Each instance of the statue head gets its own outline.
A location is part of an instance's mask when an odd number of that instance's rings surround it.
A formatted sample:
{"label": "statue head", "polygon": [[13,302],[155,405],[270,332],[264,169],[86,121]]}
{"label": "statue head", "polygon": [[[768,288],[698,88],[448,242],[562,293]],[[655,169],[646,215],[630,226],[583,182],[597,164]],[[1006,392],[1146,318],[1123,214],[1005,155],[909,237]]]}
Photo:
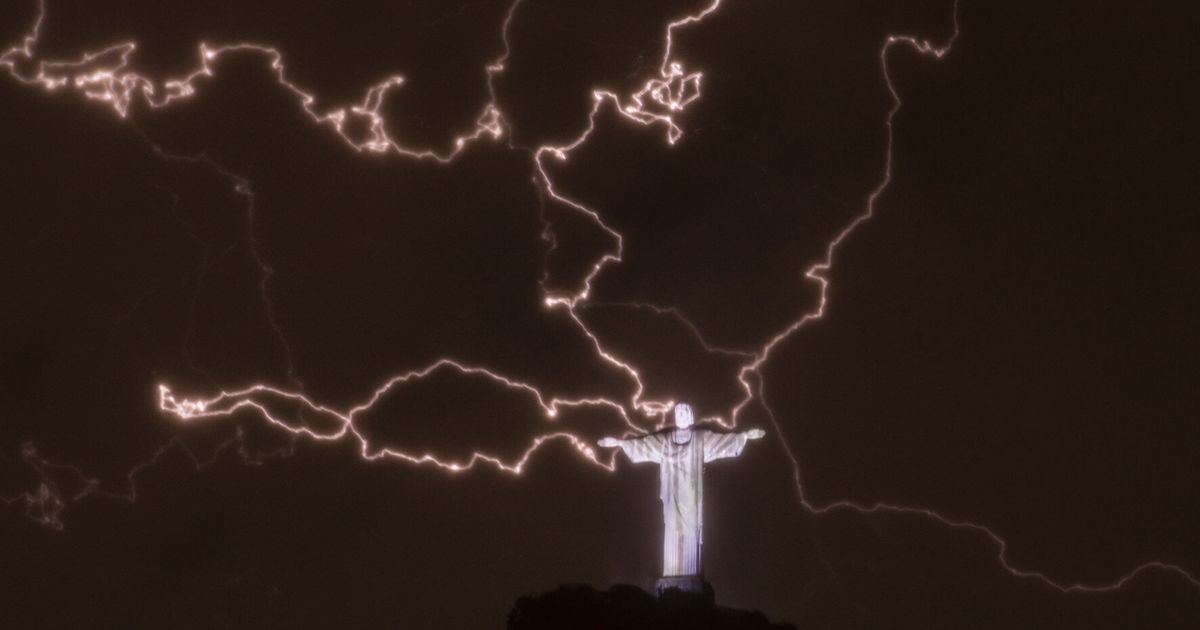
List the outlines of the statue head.
{"label": "statue head", "polygon": [[692,408],[686,403],[681,402],[674,405],[674,410],[675,426],[681,429],[686,429],[690,427],[694,424],[694,417]]}

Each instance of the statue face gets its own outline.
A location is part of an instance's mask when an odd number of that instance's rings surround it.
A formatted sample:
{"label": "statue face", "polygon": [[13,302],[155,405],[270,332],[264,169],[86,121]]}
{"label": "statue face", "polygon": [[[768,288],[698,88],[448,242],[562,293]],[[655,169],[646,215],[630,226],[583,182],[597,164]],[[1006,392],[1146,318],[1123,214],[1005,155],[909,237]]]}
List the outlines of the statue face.
{"label": "statue face", "polygon": [[694,422],[693,410],[687,403],[677,403],[674,407],[674,411],[675,423],[678,428],[683,429],[691,427]]}

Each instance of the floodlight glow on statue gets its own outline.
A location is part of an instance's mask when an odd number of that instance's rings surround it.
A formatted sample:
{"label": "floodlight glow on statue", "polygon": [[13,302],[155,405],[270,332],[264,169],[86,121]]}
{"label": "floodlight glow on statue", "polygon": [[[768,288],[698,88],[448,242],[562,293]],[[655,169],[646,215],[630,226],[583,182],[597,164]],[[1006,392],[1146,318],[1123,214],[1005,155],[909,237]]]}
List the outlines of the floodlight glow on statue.
{"label": "floodlight glow on statue", "polygon": [[660,498],[663,507],[664,523],[662,578],[657,584],[660,594],[665,588],[674,587],[689,591],[702,591],[701,562],[704,464],[715,460],[739,456],[748,440],[762,438],[766,433],[760,429],[731,433],[720,432],[699,428],[693,429],[694,419],[692,408],[683,402],[674,406],[675,427],[630,439],[603,438],[597,445],[608,448],[620,447],[633,463],[653,462],[660,464]]}

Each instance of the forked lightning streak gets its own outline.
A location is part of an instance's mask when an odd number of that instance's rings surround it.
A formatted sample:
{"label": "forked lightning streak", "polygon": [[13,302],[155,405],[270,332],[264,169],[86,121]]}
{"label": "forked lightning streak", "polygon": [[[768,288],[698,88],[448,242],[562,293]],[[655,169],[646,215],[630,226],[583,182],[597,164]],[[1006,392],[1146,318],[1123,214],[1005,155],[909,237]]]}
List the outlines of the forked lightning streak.
{"label": "forked lightning streak", "polygon": [[[688,71],[686,62],[674,56],[675,31],[717,15],[723,0],[712,0],[697,11],[669,22],[665,27],[664,47],[657,74],[628,96],[596,89],[586,125],[574,139],[562,145],[544,145],[531,150],[539,185],[550,198],[589,219],[614,239],[616,247],[593,263],[575,293],[544,293],[545,308],[564,312],[590,342],[598,356],[627,378],[632,390],[627,400],[596,398],[564,399],[545,395],[537,386],[449,357],[391,377],[360,404],[347,410],[332,409],[308,398],[300,389],[283,389],[263,382],[203,399],[179,398],[165,383],[157,386],[160,409],[184,424],[226,417],[240,411],[254,412],[275,429],[317,442],[352,441],[363,460],[396,460],[458,473],[483,465],[511,474],[521,474],[531,457],[546,443],[565,442],[586,461],[612,471],[614,459],[601,459],[588,441],[563,429],[537,435],[520,455],[508,460],[480,450],[459,461],[433,454],[373,446],[354,422],[389,392],[437,373],[448,372],[509,390],[538,406],[548,422],[557,422],[563,410],[588,407],[605,410],[620,418],[633,433],[645,433],[675,402],[646,399],[639,370],[605,347],[579,316],[580,309],[599,306],[646,309],[686,326],[706,351],[744,359],[737,377],[744,395],[723,418],[709,418],[732,428],[748,407],[757,403],[782,437],[782,426],[766,401],[762,369],[776,348],[826,312],[831,269],[839,246],[876,213],[876,203],[892,181],[893,119],[903,105],[889,73],[890,52],[903,47],[934,59],[943,59],[959,36],[958,7],[954,5],[952,35],[941,45],[907,35],[888,35],[879,51],[882,76],[893,101],[884,121],[886,132],[884,170],[864,209],[827,244],[823,257],[803,274],[819,288],[817,304],[753,350],[716,348],[708,344],[698,328],[673,307],[636,303],[597,303],[590,300],[593,281],[609,266],[623,261],[624,236],[604,222],[602,213],[560,193],[546,169],[547,160],[564,161],[595,134],[597,116],[606,106],[632,124],[663,127],[667,144],[674,145],[684,134],[676,118],[701,96],[702,72]],[[70,61],[40,59],[35,51],[48,14],[44,0],[31,32],[0,56],[0,64],[14,80],[52,92],[73,91],[110,107],[118,117],[128,117],[135,102],[156,109],[197,96],[197,82],[214,75],[216,61],[233,53],[265,56],[277,82],[290,93],[314,124],[331,129],[356,152],[449,163],[475,142],[498,140],[506,135],[507,123],[497,100],[492,80],[504,70],[510,51],[508,30],[523,1],[513,0],[500,28],[503,53],[482,68],[490,98],[470,128],[450,140],[448,150],[403,145],[388,134],[380,109],[389,91],[403,87],[404,75],[390,75],[369,88],[359,104],[319,110],[315,95],[290,81],[281,50],[251,41],[217,46],[198,44],[198,66],[185,76],[158,81],[132,70],[137,42],[121,42]],[[1149,560],[1112,581],[1100,583],[1063,583],[1040,572],[1014,567],[1007,558],[1008,542],[985,525],[947,517],[929,508],[845,501],[818,506],[806,499],[799,463],[785,439],[779,439],[792,464],[800,504],[815,516],[846,509],[866,515],[888,514],[929,519],[945,527],[979,533],[996,546],[999,564],[1014,577],[1030,579],[1062,592],[1100,592],[1116,590],[1148,570],[1174,574],[1200,590],[1200,582],[1179,565]],[[52,463],[27,444],[20,458],[42,480],[34,489],[2,500],[22,506],[32,521],[59,528],[66,504],[94,495],[135,501],[137,476],[173,448],[181,449],[199,469],[213,460],[197,458],[178,441],[170,441],[128,473],[126,491],[110,492],[77,468]],[[273,401],[286,401],[332,423],[332,429],[317,429],[271,410]],[[248,182],[200,156],[181,158],[204,161],[234,180],[236,191],[254,201]],[[63,473],[75,478],[81,489],[67,494],[55,478]],[[269,320],[274,326],[267,289],[267,266],[258,259],[264,271],[262,289]],[[353,137],[349,123],[366,123],[367,137]],[[283,332],[275,327],[291,374],[292,366]],[[241,440],[240,433],[217,449],[212,458]],[[155,147],[164,159],[181,159]],[[251,454],[238,447],[243,459],[253,462]]]}

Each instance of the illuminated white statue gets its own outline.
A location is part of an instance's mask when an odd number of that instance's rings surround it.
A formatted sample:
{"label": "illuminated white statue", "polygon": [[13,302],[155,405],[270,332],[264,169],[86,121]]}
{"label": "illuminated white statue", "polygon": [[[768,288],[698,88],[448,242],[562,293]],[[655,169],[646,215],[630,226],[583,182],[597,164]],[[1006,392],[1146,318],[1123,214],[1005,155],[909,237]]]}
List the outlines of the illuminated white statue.
{"label": "illuminated white statue", "polygon": [[694,421],[692,407],[680,402],[674,406],[675,427],[651,434],[630,439],[604,438],[598,442],[599,446],[610,448],[619,446],[633,463],[654,462],[660,465],[660,497],[664,513],[663,578],[659,583],[660,592],[667,585],[689,590],[702,589],[701,569],[703,473],[705,463],[718,459],[739,456],[748,440],[761,438],[766,434],[759,428],[733,434],[692,427]]}

